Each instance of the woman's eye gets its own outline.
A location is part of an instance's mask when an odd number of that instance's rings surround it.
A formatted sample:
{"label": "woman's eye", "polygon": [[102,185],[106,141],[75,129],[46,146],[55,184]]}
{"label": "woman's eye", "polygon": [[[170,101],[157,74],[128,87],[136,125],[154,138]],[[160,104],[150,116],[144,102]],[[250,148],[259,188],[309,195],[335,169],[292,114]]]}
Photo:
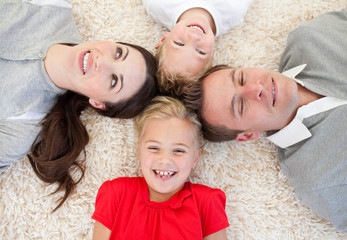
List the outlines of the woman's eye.
{"label": "woman's eye", "polygon": [[206,53],[200,50],[196,49],[197,52],[202,55],[206,55]]}
{"label": "woman's eye", "polygon": [[113,88],[117,85],[118,79],[119,78],[115,75],[112,76],[111,84],[111,88]]}
{"label": "woman's eye", "polygon": [[184,46],[184,44],[180,42],[174,41],[175,44],[179,46]]}
{"label": "woman's eye", "polygon": [[116,50],[116,54],[115,58],[117,59],[121,57],[122,55],[122,49],[121,48],[117,48]]}

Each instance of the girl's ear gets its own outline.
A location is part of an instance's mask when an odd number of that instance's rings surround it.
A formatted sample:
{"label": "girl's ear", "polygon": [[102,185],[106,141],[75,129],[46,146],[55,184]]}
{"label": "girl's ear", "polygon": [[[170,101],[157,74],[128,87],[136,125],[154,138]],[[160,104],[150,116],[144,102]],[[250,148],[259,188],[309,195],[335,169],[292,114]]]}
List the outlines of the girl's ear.
{"label": "girl's ear", "polygon": [[196,154],[195,158],[193,162],[192,170],[194,170],[200,158],[200,156],[202,151],[201,147]]}
{"label": "girl's ear", "polygon": [[89,99],[89,103],[95,108],[97,108],[102,110],[106,110],[106,107],[104,103],[100,103],[100,102],[93,99]]}
{"label": "girl's ear", "polygon": [[168,36],[169,32],[165,32],[160,41],[155,45],[155,49],[158,49],[162,43],[163,43],[167,36]]}
{"label": "girl's ear", "polygon": [[241,142],[253,140],[259,139],[261,135],[261,133],[259,132],[255,132],[251,133],[239,133],[235,139],[236,141]]}

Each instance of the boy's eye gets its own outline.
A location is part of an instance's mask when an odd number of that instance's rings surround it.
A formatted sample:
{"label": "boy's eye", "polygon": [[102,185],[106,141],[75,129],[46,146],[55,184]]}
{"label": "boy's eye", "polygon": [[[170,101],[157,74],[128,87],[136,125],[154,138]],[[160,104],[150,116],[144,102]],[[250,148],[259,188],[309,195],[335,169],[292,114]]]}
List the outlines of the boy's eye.
{"label": "boy's eye", "polygon": [[206,55],[206,53],[200,50],[196,49],[197,52],[202,55]]}
{"label": "boy's eye", "polygon": [[175,44],[179,46],[184,46],[184,44],[180,42],[174,41]]}
{"label": "boy's eye", "polygon": [[121,48],[117,48],[116,50],[115,59],[117,59],[121,57],[122,55],[122,49]]}
{"label": "boy's eye", "polygon": [[118,77],[116,75],[112,75],[111,86],[111,88],[114,88],[116,86],[118,81]]}

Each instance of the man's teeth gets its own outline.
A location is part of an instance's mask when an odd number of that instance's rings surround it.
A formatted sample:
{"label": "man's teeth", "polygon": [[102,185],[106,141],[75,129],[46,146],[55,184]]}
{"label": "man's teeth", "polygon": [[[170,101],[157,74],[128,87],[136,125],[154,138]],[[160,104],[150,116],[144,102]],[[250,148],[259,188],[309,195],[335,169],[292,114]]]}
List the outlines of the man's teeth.
{"label": "man's teeth", "polygon": [[273,101],[273,105],[274,107],[275,99],[275,89],[273,81],[272,82],[272,89]]}
{"label": "man's teeth", "polygon": [[189,26],[189,27],[197,29],[204,33],[204,31],[201,27],[194,25],[193,25]]}
{"label": "man's teeth", "polygon": [[166,177],[168,178],[172,176],[172,174],[173,176],[175,172],[173,171],[166,171],[154,170],[157,175],[161,177]]}
{"label": "man's teeth", "polygon": [[85,54],[83,58],[83,69],[84,73],[85,73],[87,65],[89,55],[91,54],[89,52]]}

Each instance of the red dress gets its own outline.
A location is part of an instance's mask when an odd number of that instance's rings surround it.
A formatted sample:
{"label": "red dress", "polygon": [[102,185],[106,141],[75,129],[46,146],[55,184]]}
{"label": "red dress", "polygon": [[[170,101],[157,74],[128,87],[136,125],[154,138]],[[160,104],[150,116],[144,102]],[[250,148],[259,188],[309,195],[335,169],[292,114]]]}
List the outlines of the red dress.
{"label": "red dress", "polygon": [[225,210],[225,206],[226,198],[224,192],[218,189],[214,189],[203,185],[186,182],[184,187],[170,199],[164,202],[151,202],[149,199],[148,187],[143,177],[124,177],[115,179],[111,181],[106,181],[100,188],[96,198],[95,211],[92,218],[111,230],[111,234],[110,239],[131,239],[152,240],[159,239],[163,240],[200,239],[211,234],[219,231],[229,226]]}

